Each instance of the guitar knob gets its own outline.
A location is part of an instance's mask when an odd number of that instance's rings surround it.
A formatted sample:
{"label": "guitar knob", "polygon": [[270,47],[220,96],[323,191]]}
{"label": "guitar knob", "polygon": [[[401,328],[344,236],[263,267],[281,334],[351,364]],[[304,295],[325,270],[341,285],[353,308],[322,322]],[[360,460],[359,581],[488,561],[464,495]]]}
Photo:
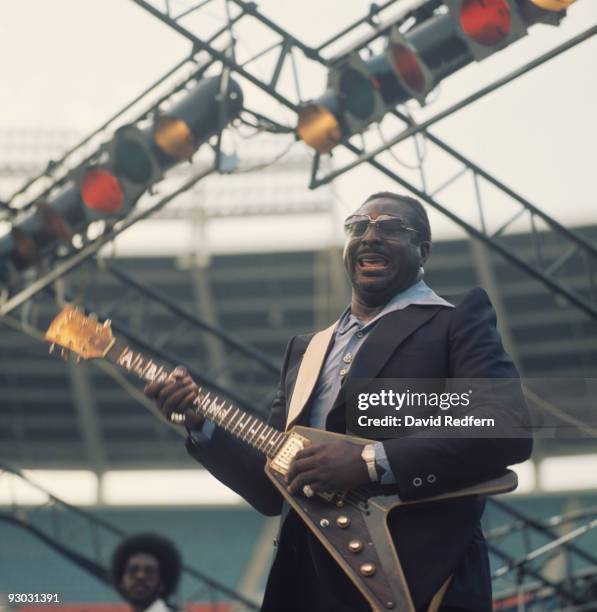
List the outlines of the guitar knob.
{"label": "guitar knob", "polygon": [[363,542],[359,540],[350,540],[348,544],[348,548],[352,553],[356,553],[360,552],[363,548]]}
{"label": "guitar knob", "polygon": [[340,515],[336,520],[336,524],[341,528],[343,529],[347,528],[350,524],[350,519],[348,516],[344,515]]}
{"label": "guitar knob", "polygon": [[364,576],[368,577],[373,575],[374,574],[376,570],[376,566],[372,563],[365,563],[360,566],[360,573]]}

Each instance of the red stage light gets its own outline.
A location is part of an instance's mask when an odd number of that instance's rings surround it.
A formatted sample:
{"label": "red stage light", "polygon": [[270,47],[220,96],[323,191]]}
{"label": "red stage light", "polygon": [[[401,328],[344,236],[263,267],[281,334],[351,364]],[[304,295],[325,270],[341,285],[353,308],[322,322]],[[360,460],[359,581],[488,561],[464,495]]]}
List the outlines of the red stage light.
{"label": "red stage light", "polygon": [[394,68],[406,85],[415,92],[419,94],[425,93],[427,83],[417,55],[406,46],[401,44],[392,44],[390,50]]}
{"label": "red stage light", "polygon": [[124,202],[124,194],[121,186],[117,178],[107,170],[95,168],[87,171],[82,179],[80,190],[81,197],[86,206],[96,211],[109,215],[117,213],[121,210]]}
{"label": "red stage light", "polygon": [[512,17],[511,10],[508,0],[463,0],[460,11],[459,19],[462,30],[467,36],[480,45],[489,46],[497,45],[508,37],[512,29]]}

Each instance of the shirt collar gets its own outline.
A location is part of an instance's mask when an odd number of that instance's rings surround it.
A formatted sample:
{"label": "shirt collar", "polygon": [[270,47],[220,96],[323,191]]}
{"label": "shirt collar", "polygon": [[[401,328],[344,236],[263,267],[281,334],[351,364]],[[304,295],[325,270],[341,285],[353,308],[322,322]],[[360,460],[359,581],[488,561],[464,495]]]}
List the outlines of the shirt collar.
{"label": "shirt collar", "polygon": [[404,309],[412,305],[425,305],[442,306],[450,308],[455,306],[438,295],[422,280],[420,280],[403,291],[395,295],[375,317],[365,323],[360,320],[351,313],[349,305],[341,316],[337,331],[338,334],[343,335],[355,327],[362,329],[367,329],[378,320],[382,317],[392,312]]}

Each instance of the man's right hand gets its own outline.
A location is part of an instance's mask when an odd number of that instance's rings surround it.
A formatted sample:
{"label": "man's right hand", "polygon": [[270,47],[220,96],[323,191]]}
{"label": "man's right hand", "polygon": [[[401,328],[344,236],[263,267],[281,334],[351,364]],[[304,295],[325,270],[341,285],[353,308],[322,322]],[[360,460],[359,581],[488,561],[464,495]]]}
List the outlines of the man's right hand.
{"label": "man's right hand", "polygon": [[164,382],[153,382],[146,385],[144,392],[149,398],[155,400],[158,408],[166,420],[172,423],[171,418],[172,413],[184,414],[185,418],[180,424],[192,430],[197,430],[201,428],[204,421],[204,417],[196,413],[192,406],[198,392],[198,386],[188,374],[184,368],[177,367],[170,378]]}

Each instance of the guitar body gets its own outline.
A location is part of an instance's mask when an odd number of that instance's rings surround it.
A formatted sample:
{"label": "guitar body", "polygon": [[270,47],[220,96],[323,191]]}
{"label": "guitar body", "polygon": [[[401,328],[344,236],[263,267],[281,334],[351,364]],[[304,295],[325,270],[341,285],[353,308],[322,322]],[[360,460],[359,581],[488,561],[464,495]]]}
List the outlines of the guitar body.
{"label": "guitar body", "polygon": [[517,476],[508,469],[502,476],[479,485],[431,498],[407,502],[401,500],[393,487],[373,483],[348,492],[316,494],[308,498],[301,492],[291,495],[288,491],[284,478],[293,456],[301,449],[305,439],[314,444],[328,443],[341,439],[362,446],[373,442],[370,440],[297,425],[288,432],[288,443],[281,448],[277,456],[266,463],[265,472],[287,502],[291,506],[338,564],[376,612],[384,610],[415,611],[410,593],[388,525],[388,516],[391,510],[399,506],[424,503],[459,497],[507,492],[517,487]]}
{"label": "guitar body", "polygon": [[[357,491],[347,493],[318,495],[308,498],[303,493],[289,494],[283,473],[272,468],[271,462],[267,462],[266,473],[288,503],[293,508],[371,605],[374,610],[397,610],[408,612],[415,610],[387,524],[387,516],[390,510],[401,502],[396,493],[384,492],[385,487],[373,484]],[[371,443],[369,440],[301,426],[292,428],[292,433],[307,439],[313,444],[320,444],[340,439],[360,445]]]}

